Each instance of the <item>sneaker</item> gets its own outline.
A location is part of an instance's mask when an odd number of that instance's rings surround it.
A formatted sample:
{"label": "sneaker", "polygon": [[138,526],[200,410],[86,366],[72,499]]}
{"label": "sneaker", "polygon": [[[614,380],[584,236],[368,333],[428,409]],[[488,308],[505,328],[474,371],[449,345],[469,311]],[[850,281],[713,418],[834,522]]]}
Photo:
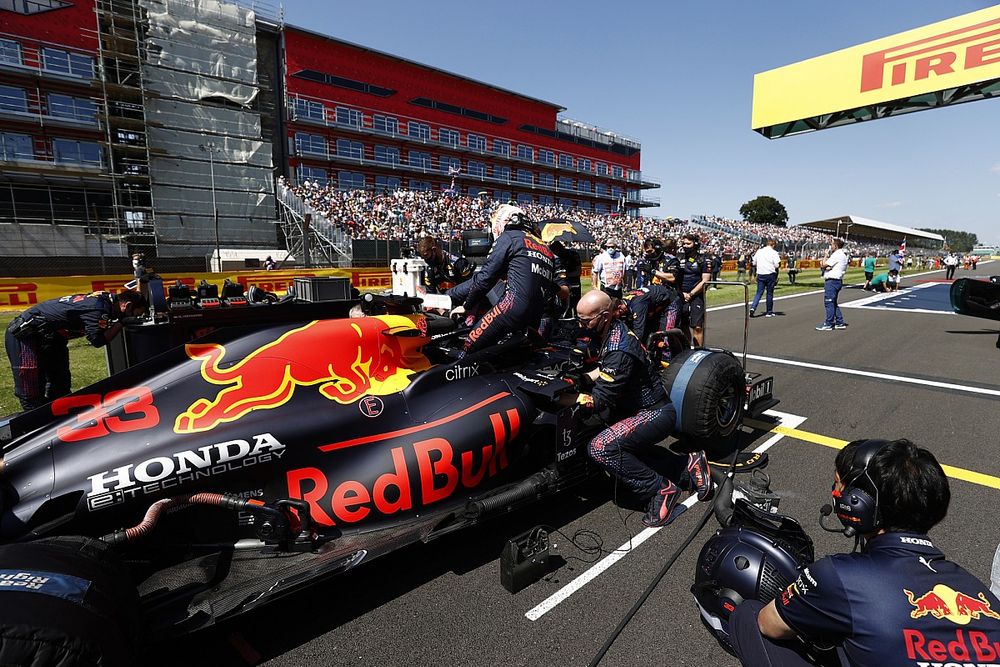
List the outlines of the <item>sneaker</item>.
{"label": "sneaker", "polygon": [[749,311],[749,317],[751,318],[755,317],[755,311],[752,307]]}
{"label": "sneaker", "polygon": [[667,481],[667,485],[658,491],[650,501],[642,522],[646,527],[661,527],[669,524],[686,509],[686,506],[678,504],[681,491],[673,482]]}
{"label": "sneaker", "polygon": [[840,324],[835,324],[833,328],[837,330],[842,330],[848,328],[848,324],[846,323],[838,323]]}
{"label": "sneaker", "polygon": [[710,466],[703,450],[688,456],[687,472],[696,492],[699,501],[704,501],[710,498],[713,494],[713,485],[710,472]]}
{"label": "sneaker", "polygon": [[776,314],[772,312],[771,313],[767,313],[766,312],[765,317],[776,317]]}
{"label": "sneaker", "polygon": [[834,327],[825,323],[815,327],[815,330],[820,331],[830,331],[834,330]]}

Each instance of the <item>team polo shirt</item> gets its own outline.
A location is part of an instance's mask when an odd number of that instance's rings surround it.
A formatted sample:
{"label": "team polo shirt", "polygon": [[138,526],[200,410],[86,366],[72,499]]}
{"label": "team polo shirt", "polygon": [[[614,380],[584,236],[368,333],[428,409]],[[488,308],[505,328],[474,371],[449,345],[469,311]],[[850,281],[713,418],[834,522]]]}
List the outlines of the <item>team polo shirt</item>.
{"label": "team polo shirt", "polygon": [[778,614],[800,637],[815,646],[840,646],[852,667],[934,667],[952,664],[982,666],[1000,663],[1000,602],[981,581],[956,564],[947,560],[926,535],[896,532],[883,534],[869,540],[861,553],[832,555],[809,565],[775,601]]}

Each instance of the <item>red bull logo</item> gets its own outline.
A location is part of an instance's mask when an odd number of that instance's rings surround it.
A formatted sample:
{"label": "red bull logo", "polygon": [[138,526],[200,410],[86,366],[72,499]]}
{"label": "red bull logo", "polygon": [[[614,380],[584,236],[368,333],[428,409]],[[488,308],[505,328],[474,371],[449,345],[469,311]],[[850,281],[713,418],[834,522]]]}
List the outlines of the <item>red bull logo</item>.
{"label": "red bull logo", "polygon": [[576,234],[577,232],[571,223],[550,223],[545,225],[541,232],[541,238],[545,243],[549,243],[563,233]]}
{"label": "red bull logo", "polygon": [[[275,341],[253,351],[228,369],[221,366],[226,353],[225,347],[218,344],[188,344],[185,349],[190,359],[201,361],[201,375],[209,384],[225,386],[212,398],[200,398],[176,418],[174,431],[179,434],[209,431],[221,423],[234,421],[252,411],[277,408],[290,400],[298,386],[318,386],[319,394],[340,404],[352,404],[365,395],[387,395],[401,390],[410,384],[410,375],[431,365],[421,351],[427,340],[418,318],[389,315],[375,317],[315,321],[285,333]],[[415,332],[406,336],[391,335],[401,331]]]}
{"label": "red bull logo", "polygon": [[910,613],[911,618],[918,619],[929,615],[936,619],[946,619],[958,625],[966,625],[972,620],[978,620],[986,617],[1000,620],[1000,613],[991,609],[991,604],[982,592],[978,593],[977,597],[972,597],[943,584],[938,584],[932,590],[918,597],[908,590],[902,589],[909,602],[914,608]]}

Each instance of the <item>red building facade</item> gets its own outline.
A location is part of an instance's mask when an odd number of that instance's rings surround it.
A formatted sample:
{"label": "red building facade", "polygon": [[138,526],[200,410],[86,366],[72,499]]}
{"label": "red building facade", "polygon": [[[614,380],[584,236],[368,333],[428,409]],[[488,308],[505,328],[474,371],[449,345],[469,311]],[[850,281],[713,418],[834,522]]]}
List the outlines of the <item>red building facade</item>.
{"label": "red building facade", "polygon": [[290,177],[297,181],[316,180],[346,188],[440,190],[454,186],[463,194],[484,194],[500,200],[554,204],[603,212],[617,211],[622,202],[632,211],[659,203],[642,192],[659,185],[641,176],[639,142],[559,118],[560,106],[377,51],[288,26],[284,32],[286,138]]}

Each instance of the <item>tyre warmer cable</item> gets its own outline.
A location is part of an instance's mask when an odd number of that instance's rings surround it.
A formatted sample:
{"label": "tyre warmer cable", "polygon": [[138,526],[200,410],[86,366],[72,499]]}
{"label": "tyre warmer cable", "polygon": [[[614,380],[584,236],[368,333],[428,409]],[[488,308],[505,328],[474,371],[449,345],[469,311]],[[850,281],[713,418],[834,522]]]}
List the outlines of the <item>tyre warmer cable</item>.
{"label": "tyre warmer cable", "polygon": [[149,507],[143,519],[139,524],[122,530],[118,530],[101,538],[105,542],[114,545],[130,542],[141,538],[153,530],[161,518],[167,511],[182,506],[198,504],[220,507],[235,511],[241,511],[264,506],[262,500],[248,499],[233,494],[211,493],[195,493],[182,496],[162,499],[155,502]]}

